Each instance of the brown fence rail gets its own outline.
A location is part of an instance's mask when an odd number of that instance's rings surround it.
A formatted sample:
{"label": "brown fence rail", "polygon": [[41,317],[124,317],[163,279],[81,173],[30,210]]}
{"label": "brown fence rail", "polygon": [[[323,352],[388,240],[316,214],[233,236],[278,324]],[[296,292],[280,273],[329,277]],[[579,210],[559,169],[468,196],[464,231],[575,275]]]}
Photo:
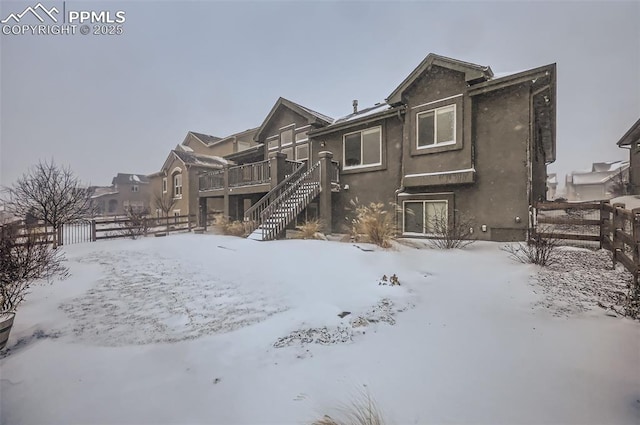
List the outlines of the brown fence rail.
{"label": "brown fence rail", "polygon": [[616,204],[612,205],[606,201],[601,202],[581,203],[544,202],[536,203],[533,212],[533,225],[530,238],[536,236],[548,239],[554,239],[574,245],[585,245],[611,251],[614,265],[620,262],[634,277],[634,283],[638,283],[640,272],[640,207],[632,210],[625,209],[625,204]]}

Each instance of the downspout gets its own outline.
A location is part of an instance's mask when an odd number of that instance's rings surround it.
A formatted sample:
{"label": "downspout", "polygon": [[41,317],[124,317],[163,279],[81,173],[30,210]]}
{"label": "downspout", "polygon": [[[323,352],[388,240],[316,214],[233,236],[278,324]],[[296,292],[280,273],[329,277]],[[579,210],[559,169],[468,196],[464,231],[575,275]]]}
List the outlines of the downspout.
{"label": "downspout", "polygon": [[528,204],[528,226],[527,233],[529,238],[531,229],[533,229],[535,225],[535,210],[532,198],[532,193],[531,189],[532,183],[532,166],[531,159],[532,161],[531,151],[532,139],[535,129],[534,125],[535,115],[534,93],[531,87],[529,89],[530,97],[529,102],[530,106],[529,121],[529,131],[526,143],[527,178],[527,183],[526,187]]}
{"label": "downspout", "polygon": [[404,121],[401,113],[401,109],[398,109],[397,114],[398,119],[402,124],[402,130],[401,150],[400,155],[401,153],[400,182],[400,186],[395,192],[395,198],[396,210],[399,210],[400,214],[396,211],[395,218],[395,223],[396,229],[400,229],[400,216],[404,214],[400,205],[399,200],[399,194],[405,191],[404,182],[405,169],[404,146],[405,142],[404,138],[405,136],[404,125]]}

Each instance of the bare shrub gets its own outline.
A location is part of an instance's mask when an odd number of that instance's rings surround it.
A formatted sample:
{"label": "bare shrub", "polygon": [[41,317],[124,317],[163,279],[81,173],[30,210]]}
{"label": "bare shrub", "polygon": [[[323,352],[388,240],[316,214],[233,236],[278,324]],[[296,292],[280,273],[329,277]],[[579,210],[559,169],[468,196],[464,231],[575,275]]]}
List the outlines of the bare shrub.
{"label": "bare shrub", "polygon": [[430,245],[435,248],[444,249],[448,249],[465,248],[476,241],[473,232],[473,220],[469,217],[455,209],[453,223],[450,223],[446,213],[438,214],[430,220],[431,232],[434,238],[430,240]]}
{"label": "bare shrub", "polygon": [[313,422],[312,425],[384,425],[385,421],[381,413],[374,400],[373,400],[368,393],[360,396],[347,405],[339,408],[339,417],[336,418],[326,415],[322,418]]}
{"label": "bare shrub", "polygon": [[[355,213],[355,217],[351,221],[351,234],[356,238],[363,234],[366,237],[368,242],[373,243],[383,248],[387,248],[391,247],[391,241],[396,238],[397,232],[394,214],[385,209],[384,204],[372,202],[367,205],[360,205],[357,200],[350,200],[351,208]],[[391,211],[395,211],[395,207]]]}
{"label": "bare shrub", "polygon": [[51,247],[45,236],[39,235],[33,232],[20,233],[14,225],[0,226],[0,312],[15,312],[16,308],[23,302],[32,284],[39,279],[45,279],[49,280],[56,276],[64,279],[68,274],[68,270],[63,265],[64,257],[61,252]]}
{"label": "bare shrub", "polygon": [[121,234],[131,238],[132,239],[137,239],[138,237],[146,235],[148,231],[148,225],[145,212],[136,210],[130,206],[125,208],[125,212],[127,216],[127,220],[120,231]]}
{"label": "bare shrub", "polygon": [[[557,261],[555,248],[560,244],[553,236],[542,238],[539,233],[533,233],[527,242],[521,242],[504,246],[502,250],[508,253],[511,258],[516,261],[527,264],[534,264],[542,266],[549,266]],[[554,233],[543,230],[541,233],[552,234]]]}
{"label": "bare shrub", "polygon": [[321,220],[315,219],[312,220],[308,220],[298,227],[301,233],[300,237],[303,239],[316,239],[323,228],[323,224]]}

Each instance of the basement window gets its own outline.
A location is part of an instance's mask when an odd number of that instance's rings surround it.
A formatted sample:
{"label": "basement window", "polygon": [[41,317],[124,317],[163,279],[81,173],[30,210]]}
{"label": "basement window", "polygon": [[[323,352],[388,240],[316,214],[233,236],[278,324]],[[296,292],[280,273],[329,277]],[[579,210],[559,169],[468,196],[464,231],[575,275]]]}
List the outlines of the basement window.
{"label": "basement window", "polygon": [[434,234],[436,228],[442,229],[442,226],[446,226],[448,222],[448,202],[445,200],[427,200],[423,201],[403,201],[403,234],[420,234],[427,235]]}

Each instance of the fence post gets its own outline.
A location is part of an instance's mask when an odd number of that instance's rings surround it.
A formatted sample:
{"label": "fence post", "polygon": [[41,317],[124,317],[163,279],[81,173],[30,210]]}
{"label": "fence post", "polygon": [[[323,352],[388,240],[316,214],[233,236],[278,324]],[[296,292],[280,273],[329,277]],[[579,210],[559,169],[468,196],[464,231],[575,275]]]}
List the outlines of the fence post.
{"label": "fence post", "polygon": [[640,208],[633,208],[632,211],[633,218],[632,223],[632,227],[633,247],[632,245],[633,253],[632,257],[634,265],[634,284],[637,285],[638,281],[638,274],[640,262],[639,260],[640,256],[639,250],[640,244]]}
{"label": "fence post", "polygon": [[62,224],[58,227],[57,232],[58,246],[62,246],[64,244],[63,235],[64,231],[63,233],[64,224]]}
{"label": "fence post", "polygon": [[599,244],[599,249],[602,249],[604,244],[605,233],[604,208],[605,201],[600,201],[600,221],[599,230],[600,236],[599,234],[600,239]]}
{"label": "fence post", "polygon": [[93,219],[91,221],[91,242],[96,242],[97,238],[96,221],[97,220]]}
{"label": "fence post", "polygon": [[624,246],[624,242],[617,235],[617,230],[624,230],[624,217],[620,214],[620,210],[625,208],[625,204],[619,203],[613,205],[612,234],[612,239],[613,263],[614,269],[617,262],[617,254],[619,250],[621,253]]}
{"label": "fence post", "polygon": [[147,236],[148,232],[148,225],[147,218],[146,216],[142,218],[143,222],[142,221],[143,231],[143,235],[146,236]]}

